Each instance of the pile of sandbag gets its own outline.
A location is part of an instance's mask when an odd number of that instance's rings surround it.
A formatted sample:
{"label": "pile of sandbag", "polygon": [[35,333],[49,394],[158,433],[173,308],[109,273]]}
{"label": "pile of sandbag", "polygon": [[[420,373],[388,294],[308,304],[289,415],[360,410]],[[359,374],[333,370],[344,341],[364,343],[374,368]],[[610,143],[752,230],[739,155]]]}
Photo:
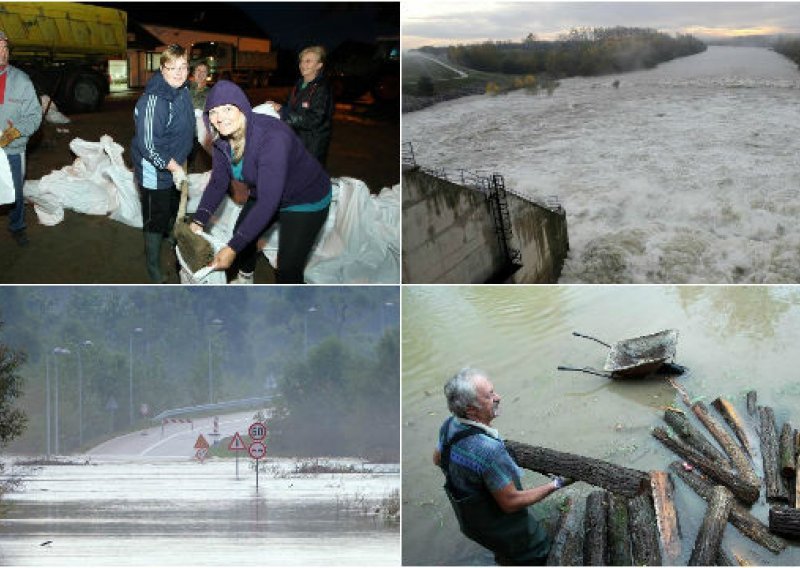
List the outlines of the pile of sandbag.
{"label": "pile of sandbag", "polygon": [[[400,187],[385,188],[377,195],[373,195],[362,181],[351,178],[333,178],[333,197],[329,215],[306,268],[305,278],[308,283],[398,283],[400,276]],[[141,207],[132,172],[125,166],[122,147],[109,136],[103,136],[98,143],[75,138],[71,141],[70,148],[77,157],[73,163],[38,180],[27,181],[24,186],[24,196],[32,202],[40,223],[50,226],[63,222],[65,209],[96,215],[108,215],[111,219],[136,227],[142,227]],[[241,207],[226,197],[216,212],[208,234],[217,251],[230,240]],[[195,212],[210,177],[210,172],[189,175],[189,197],[187,212]],[[201,271],[193,274],[184,266],[180,278],[187,283],[226,283],[224,272]],[[272,266],[277,266],[278,234],[277,223],[265,237],[266,241],[263,251]]]}
{"label": "pile of sandbag", "polygon": [[[329,215],[313,250],[304,274],[306,282],[319,284],[362,283],[398,283],[400,275],[400,186],[385,188],[377,195],[371,195],[369,189],[362,181],[351,178],[332,178],[332,200]],[[226,197],[211,220],[207,236],[215,251],[220,250],[231,238],[241,207]],[[182,283],[211,284],[225,284],[226,280],[223,272],[211,272],[203,268],[193,274],[178,254]],[[264,236],[265,243],[263,253],[273,267],[278,267],[279,221]],[[210,173],[205,173],[205,184],[201,180],[191,183],[187,211],[193,212],[196,208]]]}

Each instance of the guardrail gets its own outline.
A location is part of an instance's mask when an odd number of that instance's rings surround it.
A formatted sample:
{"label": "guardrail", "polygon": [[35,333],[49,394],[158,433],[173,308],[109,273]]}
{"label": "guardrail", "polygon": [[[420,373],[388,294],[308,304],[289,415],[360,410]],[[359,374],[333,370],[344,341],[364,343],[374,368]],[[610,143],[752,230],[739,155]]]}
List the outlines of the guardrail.
{"label": "guardrail", "polygon": [[230,410],[238,408],[245,408],[255,406],[272,400],[275,395],[265,395],[267,396],[255,397],[233,401],[206,404],[167,410],[155,416],[150,419],[156,422],[169,418],[177,416],[182,416],[190,414],[196,414],[221,410]]}

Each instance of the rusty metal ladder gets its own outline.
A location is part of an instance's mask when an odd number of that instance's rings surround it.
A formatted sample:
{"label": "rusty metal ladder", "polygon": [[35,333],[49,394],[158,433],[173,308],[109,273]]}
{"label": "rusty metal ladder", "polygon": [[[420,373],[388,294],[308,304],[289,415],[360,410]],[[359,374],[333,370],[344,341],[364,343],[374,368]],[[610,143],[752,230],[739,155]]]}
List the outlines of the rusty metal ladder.
{"label": "rusty metal ladder", "polygon": [[489,199],[495,222],[495,229],[504,255],[512,266],[518,267],[522,266],[521,257],[521,252],[513,246],[513,235],[506,197],[506,193],[504,179],[501,174],[493,173],[489,181]]}

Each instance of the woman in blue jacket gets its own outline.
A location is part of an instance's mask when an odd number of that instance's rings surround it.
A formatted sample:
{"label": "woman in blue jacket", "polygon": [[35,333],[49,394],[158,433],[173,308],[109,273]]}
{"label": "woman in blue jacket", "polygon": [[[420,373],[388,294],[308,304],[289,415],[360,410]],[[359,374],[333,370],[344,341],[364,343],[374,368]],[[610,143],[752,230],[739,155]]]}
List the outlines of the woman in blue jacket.
{"label": "woman in blue jacket", "polygon": [[331,179],[317,160],[311,156],[289,126],[274,117],[254,113],[244,92],[231,81],[219,81],[208,94],[204,115],[212,133],[212,174],[193,219],[192,230],[200,232],[219,205],[233,180],[244,183],[249,191],[249,197],[242,209],[229,242],[215,257],[212,264],[217,270],[228,269],[236,259],[240,265],[236,283],[252,283],[258,253],[255,242],[272,222],[279,218],[280,230],[277,263],[277,282],[282,283],[303,283],[303,273],[313,245],[327,217],[331,198]]}
{"label": "woman in blue jacket", "polygon": [[161,69],[147,83],[144,94],[138,100],[135,109],[135,133],[131,151],[136,182],[140,190],[147,271],[152,283],[164,283],[160,263],[160,254],[163,238],[172,232],[180,200],[180,184],[187,179],[183,166],[193,146],[195,135],[195,122],[193,105],[187,85],[188,63],[186,49],[177,45],[171,45],[160,55]]}

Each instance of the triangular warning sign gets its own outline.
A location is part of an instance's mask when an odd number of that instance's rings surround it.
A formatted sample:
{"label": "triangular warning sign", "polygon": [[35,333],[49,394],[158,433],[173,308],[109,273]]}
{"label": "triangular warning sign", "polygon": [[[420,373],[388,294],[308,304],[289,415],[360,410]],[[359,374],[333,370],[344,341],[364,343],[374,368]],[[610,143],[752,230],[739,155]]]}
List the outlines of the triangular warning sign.
{"label": "triangular warning sign", "polygon": [[234,451],[242,451],[247,449],[243,441],[238,432],[237,431],[229,444],[228,449]]}
{"label": "triangular warning sign", "polygon": [[209,444],[202,434],[200,434],[194,446],[194,448],[198,449],[201,448],[210,448]]}

